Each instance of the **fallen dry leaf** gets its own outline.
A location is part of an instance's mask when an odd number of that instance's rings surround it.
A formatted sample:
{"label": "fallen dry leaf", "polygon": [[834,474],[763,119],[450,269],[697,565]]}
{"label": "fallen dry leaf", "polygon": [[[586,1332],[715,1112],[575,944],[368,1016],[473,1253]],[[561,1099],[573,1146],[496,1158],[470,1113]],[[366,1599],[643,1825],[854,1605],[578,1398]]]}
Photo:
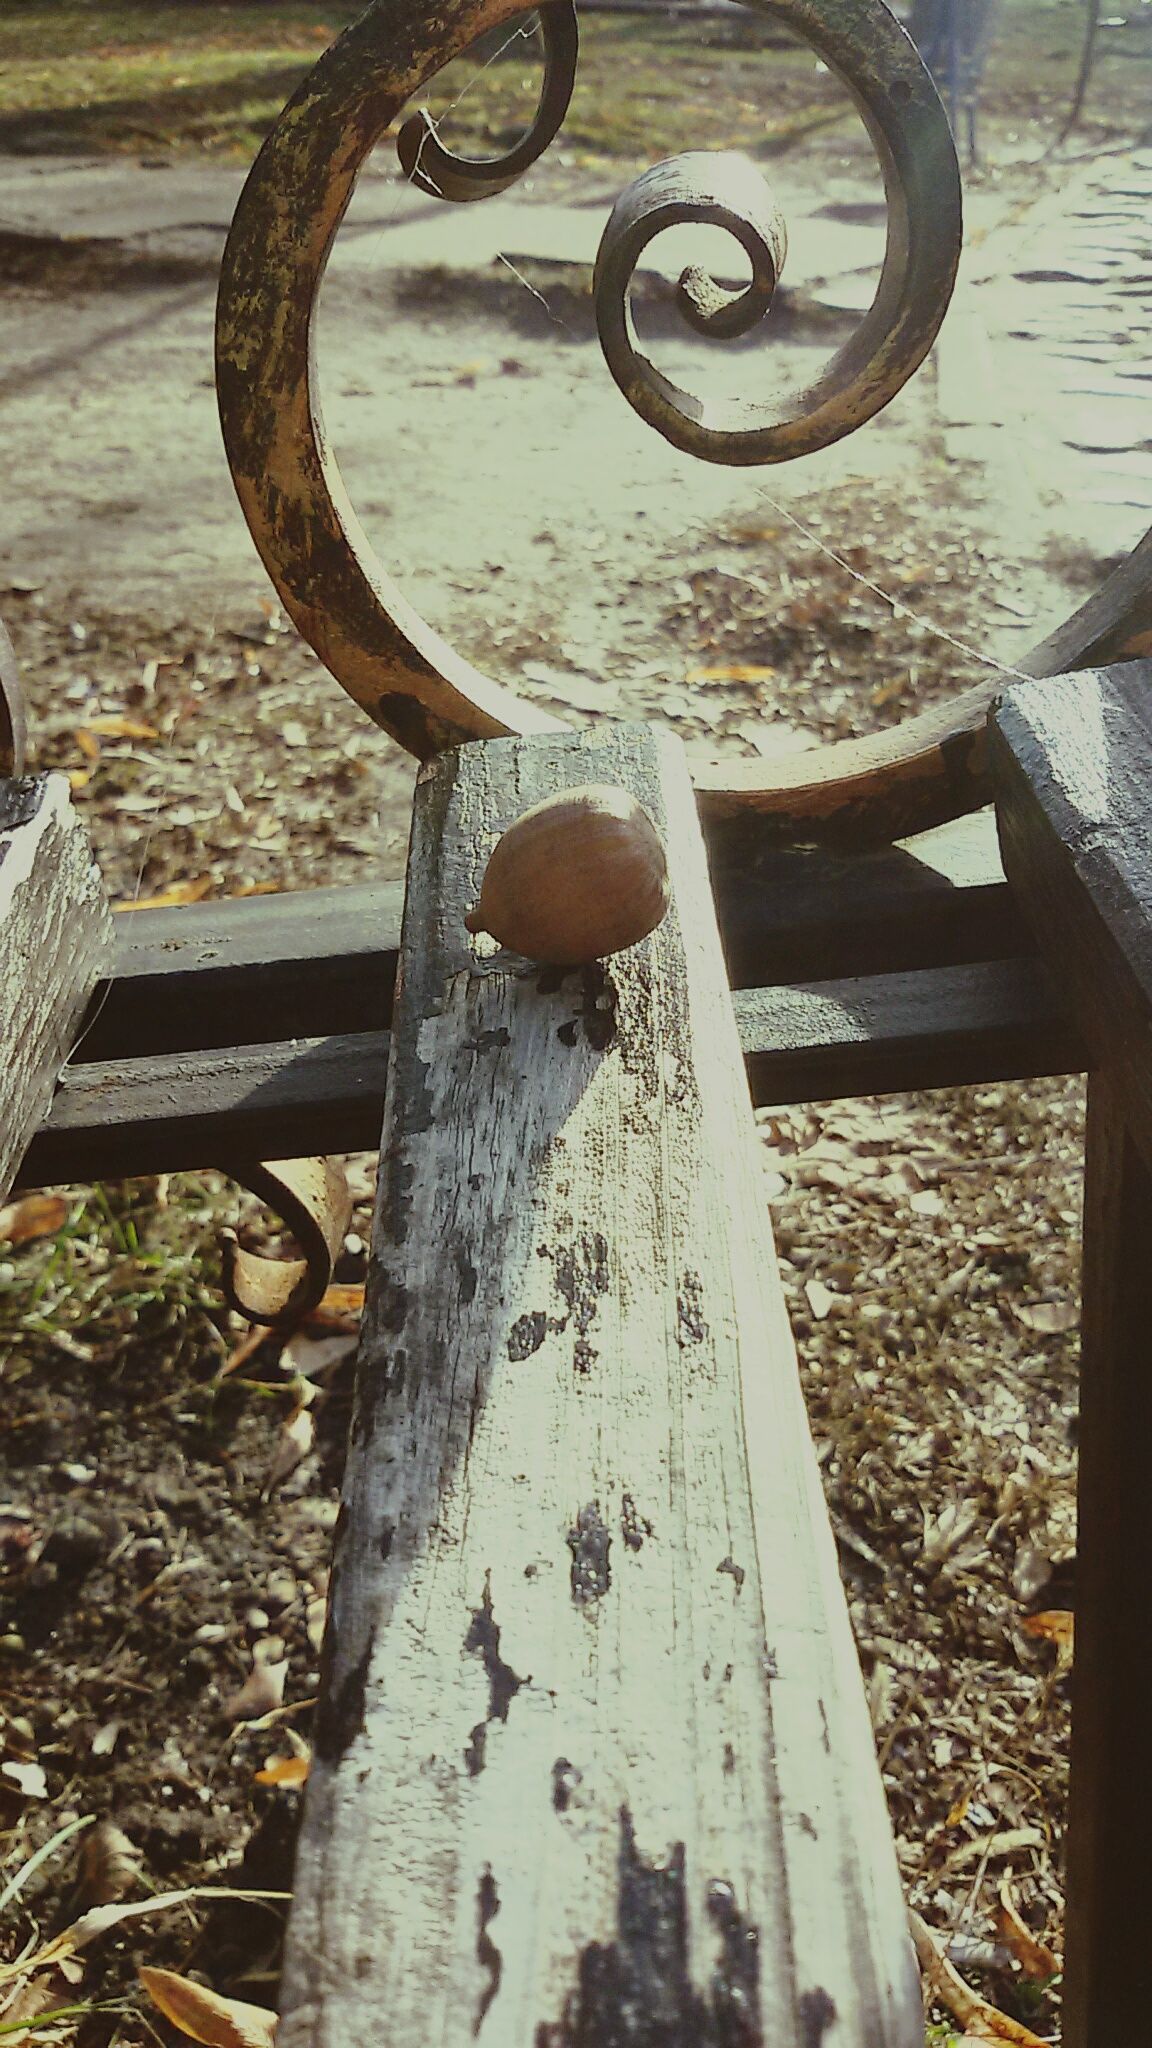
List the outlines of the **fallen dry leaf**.
{"label": "fallen dry leaf", "polygon": [[314,1445],[316,1430],[315,1420],[307,1406],[302,1405],[282,1424],[262,1492],[262,1497],[266,1499],[290,1476],[310,1453]]}
{"label": "fallen dry leaf", "polygon": [[86,760],[93,763],[99,760],[102,752],[99,740],[92,731],[84,727],[75,729],[73,736],[79,751]]}
{"label": "fallen dry leaf", "polygon": [[255,1774],[255,1783],[266,1785],[296,1787],[305,1783],[309,1775],[310,1759],[306,1754],[275,1759]]}
{"label": "fallen dry leaf", "polygon": [[1026,1328],[1038,1334],[1061,1334],[1073,1328],[1079,1320],[1079,1310],[1075,1303],[1068,1301],[1043,1301],[1035,1303],[1015,1305],[1014,1312],[1017,1320]]}
{"label": "fallen dry leaf", "polygon": [[237,1372],[262,1346],[270,1341],[270,1332],[265,1326],[255,1326],[248,1331],[230,1353],[220,1368],[218,1378],[223,1379]]}
{"label": "fallen dry leaf", "polygon": [[999,2048],[1048,2048],[1048,2044],[1023,2024],[1014,2020],[971,1990],[947,1957],[942,1941],[911,1907],[908,1914],[911,1933],[922,1972],[925,1995],[944,2005],[965,2027],[967,2037],[973,2042]]}
{"label": "fallen dry leaf", "polygon": [[921,1508],[923,1523],[922,1558],[929,1567],[937,1568],[962,1545],[978,1525],[980,1517],[979,1505],[975,1502],[954,1499],[943,1507],[937,1515],[932,1515],[926,1506]]}
{"label": "fallen dry leaf", "polygon": [[118,714],[108,714],[91,717],[87,720],[85,730],[105,737],[147,740],[155,740],[160,736],[154,727],[142,721]]}
{"label": "fallen dry leaf", "polygon": [[1034,1981],[1047,1982],[1060,1973],[1062,1967],[1061,1960],[1024,1922],[1013,1901],[1009,1881],[1005,1878],[1000,1888],[996,1920],[998,1936],[1020,1964],[1023,1974]]}
{"label": "fallen dry leaf", "polygon": [[173,1972],[142,1965],[138,1970],[139,1980],[161,2012],[191,2038],[209,2048],[273,2048],[278,2016],[269,2010],[224,1997]]}
{"label": "fallen dry leaf", "polygon": [[201,876],[192,880],[180,882],[153,896],[114,903],[112,907],[117,912],[125,913],[160,908],[174,907],[198,902],[208,895],[214,885],[212,876]]}
{"label": "fallen dry leaf", "polygon": [[288,1666],[287,1659],[273,1663],[254,1661],[253,1668],[245,1682],[234,1695],[224,1703],[223,1711],[227,1718],[234,1721],[254,1721],[282,1705]]}
{"label": "fallen dry leaf", "polygon": [[1023,1618],[1020,1625],[1024,1634],[1053,1643],[1057,1650],[1057,1669],[1064,1672],[1073,1664],[1075,1624],[1073,1611],[1056,1609],[1043,1611]]}
{"label": "fallen dry leaf", "polygon": [[305,1318],[306,1326],[340,1324],[357,1319],[363,1314],[365,1290],[363,1283],[333,1283],[327,1290],[319,1303]]}
{"label": "fallen dry leaf", "polygon": [[773,666],[735,663],[724,665],[698,667],[687,672],[685,680],[689,684],[697,682],[726,682],[745,683],[771,680],[778,672]]}
{"label": "fallen dry leaf", "polygon": [[118,1901],[139,1883],[141,1873],[139,1852],[129,1838],[110,1820],[102,1820],[86,1834],[80,1849],[78,1861],[78,1892],[76,1904],[85,1908]]}
{"label": "fallen dry leaf", "polygon": [[0,1766],[0,1771],[14,1783],[26,1798],[47,1798],[48,1788],[43,1767],[38,1763],[3,1762]]}
{"label": "fallen dry leaf", "polygon": [[1042,1848],[1046,1839],[1042,1830],[1034,1827],[1020,1827],[999,1831],[972,1839],[958,1846],[948,1857],[946,1867],[951,1871],[979,1863],[1005,1859],[1023,1851]]}
{"label": "fallen dry leaf", "polygon": [[332,1369],[355,1348],[358,1324],[321,1337],[312,1336],[303,1331],[295,1332],[284,1345],[281,1354],[281,1367],[307,1381],[319,1378]]}
{"label": "fallen dry leaf", "polygon": [[818,1321],[826,1320],[832,1309],[837,1297],[818,1279],[810,1279],[804,1283],[804,1290],[812,1316]]}
{"label": "fallen dry leaf", "polygon": [[306,1607],[306,1631],[310,1643],[315,1651],[319,1652],[323,1643],[326,1625],[327,1611],[327,1596],[322,1593],[318,1593],[308,1601]]}
{"label": "fallen dry leaf", "polygon": [[53,1234],[60,1229],[67,1220],[69,1212],[69,1201],[61,1195],[32,1194],[0,1208],[0,1239],[6,1239],[14,1245],[33,1241]]}

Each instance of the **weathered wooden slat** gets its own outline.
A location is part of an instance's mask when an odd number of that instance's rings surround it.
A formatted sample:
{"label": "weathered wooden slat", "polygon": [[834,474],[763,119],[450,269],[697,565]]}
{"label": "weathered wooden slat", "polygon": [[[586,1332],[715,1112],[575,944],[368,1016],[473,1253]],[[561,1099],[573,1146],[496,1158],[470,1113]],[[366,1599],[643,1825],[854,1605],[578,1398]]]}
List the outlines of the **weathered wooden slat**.
{"label": "weathered wooden slat", "polygon": [[906,971],[1008,957],[1031,949],[1031,941],[1002,875],[991,812],[981,812],[899,846],[845,855],[823,848],[773,848],[756,816],[710,821],[706,836],[713,889],[731,986],[744,987]]}
{"label": "weathered wooden slat", "polygon": [[98,1062],[147,1055],[317,1037],[382,1028],[390,1020],[404,891],[399,883],[321,889],[219,901],[174,909],[126,913],[117,917],[115,969],[99,995],[98,1008],[78,1052],[79,1058]]}
{"label": "weathered wooden slat", "polygon": [[[370,2039],[394,2048],[610,2048],[921,2048],[922,2013],[872,1743],[760,1194],[748,1101],[686,769],[678,742],[640,728],[473,745],[426,768],[418,788],[370,1285],[318,1721],[283,1988],[282,2048],[332,2048]],[[494,831],[559,785],[620,781],[649,806],[668,843],[675,908],[650,941],[583,976],[514,972],[472,947],[463,926]]]}
{"label": "weathered wooden slat", "polygon": [[1081,1040],[1061,1008],[1046,971],[1034,957],[775,989],[737,991],[732,998],[753,1097],[758,1105],[822,1100],[1082,1071],[1086,1061]]}
{"label": "weathered wooden slat", "polygon": [[[382,1031],[128,1060],[79,1062],[66,1068],[47,1117],[16,1176],[24,1187],[200,1167],[228,1156],[264,1157],[287,1142],[337,1150],[371,1150],[380,1140],[388,1035]],[[1080,1040],[1059,1008],[1046,973],[1035,957],[899,975],[735,993],[733,1001],[753,1102],[777,1104],[1081,1071],[1087,1061]]]}
{"label": "weathered wooden slat", "polygon": [[111,919],[86,836],[70,807],[67,781],[62,775],[0,781],[0,1198],[44,1113],[95,984],[111,953]]}
{"label": "weathered wooden slat", "polygon": [[[390,1020],[402,904],[401,886],[384,884],[300,892],[136,913],[118,918],[116,966],[78,1053],[83,1060],[98,1061],[296,1037],[307,1038],[379,1028]],[[1008,957],[1031,945],[1001,874],[991,817],[982,813],[903,847],[848,858],[823,851],[763,848],[744,823],[718,825],[708,839],[714,890],[731,984],[743,987],[905,971]]]}
{"label": "weathered wooden slat", "polygon": [[270,1159],[373,1149],[379,1142],[387,1064],[388,1034],[379,1032],[70,1066],[65,1070],[47,1118],[28,1149],[15,1181],[18,1186],[45,1186],[90,1179],[112,1179],[222,1165],[230,1159]]}

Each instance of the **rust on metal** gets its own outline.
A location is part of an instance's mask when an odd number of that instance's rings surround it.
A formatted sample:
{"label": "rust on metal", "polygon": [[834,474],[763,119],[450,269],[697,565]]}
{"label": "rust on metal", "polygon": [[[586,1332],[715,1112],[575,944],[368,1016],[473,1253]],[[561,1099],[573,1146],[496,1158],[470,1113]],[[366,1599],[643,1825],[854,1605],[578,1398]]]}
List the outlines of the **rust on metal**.
{"label": "rust on metal", "polygon": [[13,778],[21,776],[25,771],[27,748],[27,729],[24,699],[13,648],[5,627],[0,621],[0,777]]}
{"label": "rust on metal", "polygon": [[[767,314],[788,247],[785,223],[766,180],[751,160],[736,152],[693,151],[655,165],[628,186],[616,202],[603,233],[593,278],[598,327],[606,360],[621,389],[629,396],[634,364],[640,362],[652,378],[659,375],[636,354],[627,304],[631,281],[644,247],[665,229],[687,223],[704,223],[727,229],[744,250],[753,271],[749,285],[736,291],[724,290],[699,265],[686,268],[678,283],[677,304],[687,324],[711,339],[733,339],[750,332]],[[663,432],[659,417],[646,410],[643,396],[634,409]],[[695,400],[691,401],[693,419],[700,410]],[[672,389],[660,378],[660,390]]]}
{"label": "rust on metal", "polygon": [[460,157],[444,146],[428,110],[422,106],[404,122],[397,137],[397,158],[407,179],[428,195],[462,203],[493,196],[507,189],[539,158],[557,134],[567,114],[576,77],[579,36],[574,0],[551,0],[537,13],[544,58],[540,100],[532,123],[510,151],[490,159]]}
{"label": "rust on metal", "polygon": [[656,234],[677,223],[707,221],[728,229],[757,264],[749,225],[759,226],[761,176],[745,158],[692,151],[647,171],[621,195],[605,229],[596,265],[595,296],[600,338],[611,373],[635,411],[675,446],[708,461],[737,466],[782,462],[813,452],[849,434],[889,403],[923,361],[947,312],[963,238],[960,175],[947,117],[920,57],[890,13],[872,0],[777,0],[771,8],[837,74],[855,101],[873,143],[885,187],[888,229],[884,262],[872,306],[820,376],[808,388],[764,401],[730,398],[702,401],[675,386],[639,351],[629,309],[629,288],[641,251]]}
{"label": "rust on metal", "polygon": [[[523,18],[522,0],[377,0],[326,52],[287,105],[250,173],[224,253],[217,316],[217,384],[227,453],[247,522],[287,612],[339,682],[378,724],[421,760],[466,739],[555,729],[560,724],[467,662],[425,622],[385,574],[355,516],[325,437],[311,361],[315,304],[325,265],[360,169],[382,133],[400,120],[413,177],[438,165],[440,196],[467,200],[504,188],[539,151],[572,86],[577,36],[568,0],[546,8],[546,80],[535,122],[511,154],[485,161],[450,157],[421,113],[403,115],[434,75],[488,31]],[[626,307],[627,281],[658,205],[707,204],[751,255],[753,284],[733,297],[696,270],[680,279],[679,310],[696,329],[720,337],[746,332],[768,307],[786,242],[764,183],[746,166],[746,205],[732,203],[739,179],[718,154],[694,167],[698,152],[654,168],[626,191],[609,221],[599,264],[598,312],[624,350],[610,366],[646,419],[704,459],[733,464],[790,459],[850,432],[890,400],[930,348],[951,289],[960,239],[959,178],[946,120],[919,54],[880,0],[749,0],[806,42],[846,84],[872,140],[886,185],[888,245],[876,297],[857,329],[814,384],[768,409],[734,401],[706,407],[668,383],[633,350]],[[706,818],[751,811],[773,839],[866,846],[905,836],[990,802],[982,728],[999,683],[993,669],[987,684],[883,734],[837,743],[805,756],[732,763],[696,774],[700,808]],[[1152,534],[1089,602],[1017,666],[1036,675],[1147,651],[1152,642]]]}
{"label": "rust on metal", "polygon": [[228,1166],[229,1174],[278,1214],[300,1246],[301,1256],[295,1259],[268,1258],[241,1247],[234,1232],[222,1233],[223,1289],[229,1305],[251,1322],[277,1328],[291,1328],[314,1308],[326,1292],[351,1216],[352,1202],[344,1170],[336,1161],[324,1157]]}

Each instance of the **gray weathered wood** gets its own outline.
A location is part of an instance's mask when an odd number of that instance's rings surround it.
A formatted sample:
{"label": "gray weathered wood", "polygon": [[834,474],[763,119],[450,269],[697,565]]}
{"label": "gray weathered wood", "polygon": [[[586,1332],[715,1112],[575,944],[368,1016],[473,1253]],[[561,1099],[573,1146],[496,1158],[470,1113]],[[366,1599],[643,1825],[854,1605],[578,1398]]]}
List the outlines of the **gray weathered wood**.
{"label": "gray weathered wood", "polygon": [[[423,770],[417,796],[371,1274],[316,1740],[284,1979],[281,2048],[465,2048],[921,2048],[921,2006],[863,1694],[810,1443],[759,1184],[749,1103],[682,749],[669,736],[612,727],[599,734],[478,743]],[[666,834],[676,900],[665,925],[633,952],[565,978],[485,956],[463,927],[492,837],[528,804],[566,783],[607,780],[633,789]]]}
{"label": "gray weathered wood", "polygon": [[383,1112],[389,1034],[379,1031],[114,1061],[76,1062],[63,1073],[49,1112],[16,1173],[15,1185],[29,1187],[96,1178],[112,1179],[225,1165],[230,1160],[265,1159],[377,1149]]}
{"label": "gray weathered wood", "polygon": [[973,1084],[991,1080],[1082,1071],[1084,1050],[1041,962],[1031,957],[784,987],[735,991],[733,1004],[754,1102],[768,1104],[826,1100],[843,1096]]}
{"label": "gray weathered wood", "polygon": [[0,781],[0,1199],[51,1099],[53,1087],[96,983],[112,952],[111,918],[85,833],[71,810],[66,778],[55,776]]}

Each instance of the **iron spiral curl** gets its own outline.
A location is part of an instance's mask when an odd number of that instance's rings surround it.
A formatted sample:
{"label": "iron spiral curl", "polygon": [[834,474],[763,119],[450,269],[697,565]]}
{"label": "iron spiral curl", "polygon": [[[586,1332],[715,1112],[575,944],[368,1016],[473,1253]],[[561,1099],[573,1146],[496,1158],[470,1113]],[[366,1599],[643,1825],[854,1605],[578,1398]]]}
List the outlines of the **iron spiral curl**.
{"label": "iron spiral curl", "polygon": [[[486,34],[524,18],[522,0],[377,0],[335,40],[288,102],[252,167],[225,247],[217,305],[217,393],[228,461],[248,525],[286,611],[332,674],[375,722],[422,760],[468,739],[548,731],[560,722],[470,664],[423,619],[387,575],[353,512],[324,428],[314,368],[315,312],[328,256],[361,169],[383,133],[407,128],[410,174],[427,173],[438,196],[468,200],[504,189],[544,150],[566,111],[577,57],[571,0],[547,0],[541,12],[552,70],[530,129],[502,159],[453,158],[414,107],[432,77]],[[597,307],[613,373],[641,415],[681,448],[713,462],[741,465],[794,459],[848,434],[887,404],[924,358],[940,325],[956,275],[961,223],[959,171],[945,115],[916,49],[880,0],[746,0],[808,45],[849,90],[871,138],[886,186],[887,248],[876,295],[853,334],[808,389],[770,404],[699,401],[665,381],[636,350],[627,307],[629,280],[646,240],[675,218],[716,219],[742,242],[752,261],[753,285],[733,298],[699,271],[681,278],[678,301],[688,324],[716,339],[747,333],[769,304],[784,252],[784,231],[758,171],[694,151],[648,171],[622,194],[607,225],[597,268]],[[992,680],[896,728],[793,757],[728,761],[695,771],[700,809],[707,819],[755,812],[762,836],[868,846],[909,835],[990,800],[983,732]],[[1040,675],[1145,651],[1152,628],[1152,533],[1102,588],[1018,665]],[[13,733],[2,729],[0,753],[14,754]]]}
{"label": "iron spiral curl", "polygon": [[421,107],[401,125],[396,142],[398,160],[406,178],[425,194],[461,204],[493,196],[509,188],[541,156],[561,128],[569,108],[577,70],[579,33],[574,0],[549,0],[537,13],[543,43],[544,65],[539,103],[532,123],[510,151],[490,159],[475,159],[454,154],[443,144],[427,108]]}
{"label": "iron spiral curl", "polygon": [[702,400],[672,384],[640,351],[629,307],[629,287],[644,246],[667,227],[704,220],[729,229],[753,262],[753,283],[739,299],[723,304],[717,288],[691,272],[681,279],[677,302],[690,325],[717,338],[745,333],[767,311],[787,240],[766,183],[749,160],[726,153],[688,152],[642,174],[618,199],[603,234],[595,272],[595,305],[600,339],[611,374],[635,411],[675,446],[706,461],[735,466],[778,463],[811,453],[854,431],[889,402],[925,358],[948,307],[959,257],[962,231],[960,172],[947,118],[916,49],[880,0],[748,0],[755,10],[777,18],[817,52],[854,98],[874,147],[884,181],[888,225],[885,258],[873,304],[819,377],[803,390],[759,401],[731,397]]}

